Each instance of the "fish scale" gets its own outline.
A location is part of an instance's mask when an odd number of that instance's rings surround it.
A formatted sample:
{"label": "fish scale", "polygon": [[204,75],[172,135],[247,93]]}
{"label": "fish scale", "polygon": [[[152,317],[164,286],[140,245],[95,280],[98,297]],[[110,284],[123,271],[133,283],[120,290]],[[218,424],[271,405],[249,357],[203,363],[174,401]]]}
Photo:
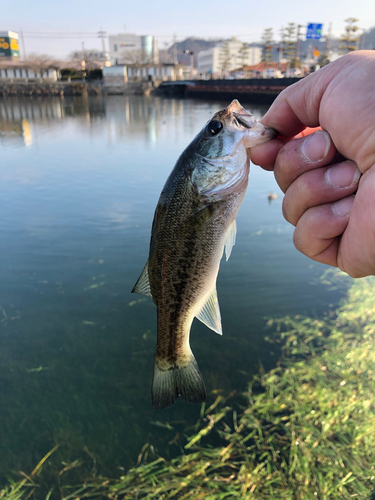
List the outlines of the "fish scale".
{"label": "fish scale", "polygon": [[203,380],[189,343],[190,331],[194,316],[221,335],[221,320],[216,289],[216,281],[224,246],[228,258],[235,241],[236,229],[235,219],[247,187],[250,162],[249,148],[276,137],[275,131],[263,126],[235,100],[226,108],[217,112],[181,155],[168,178],[160,196],[154,217],[148,262],[132,291],[152,297],[157,307],[157,318],[158,332],[151,394],[153,407],[158,410],[173,405],[180,394],[187,402],[198,404],[206,400],[206,392]]}

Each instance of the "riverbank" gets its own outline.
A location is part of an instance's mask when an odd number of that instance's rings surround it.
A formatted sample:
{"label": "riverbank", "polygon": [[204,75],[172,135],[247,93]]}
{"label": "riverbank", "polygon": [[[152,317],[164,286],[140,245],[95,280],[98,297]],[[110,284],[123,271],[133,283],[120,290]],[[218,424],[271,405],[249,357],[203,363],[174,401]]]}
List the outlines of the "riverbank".
{"label": "riverbank", "polygon": [[[170,461],[159,455],[151,440],[141,449],[137,466],[116,479],[95,477],[95,459],[87,452],[87,464],[82,456],[71,464],[63,464],[57,479],[51,475],[51,460],[56,452],[57,446],[29,473],[16,482],[12,482],[0,492],[0,499],[50,498],[52,494],[66,498],[142,498],[146,499],[173,498],[243,498],[261,500],[276,498],[288,500],[343,500],[353,498],[369,500],[375,485],[375,408],[373,397],[375,378],[375,307],[373,298],[374,278],[352,281],[347,298],[339,309],[328,311],[322,319],[297,316],[268,321],[270,342],[283,345],[283,354],[276,368],[266,373],[262,371],[250,381],[243,405],[230,398],[219,396],[209,409],[202,404],[200,418],[194,427],[186,430],[186,438],[173,431],[173,425],[163,425],[171,434],[170,447],[180,447],[181,455]],[[325,277],[328,286],[336,286],[338,280],[349,280],[342,274],[337,272],[335,278]],[[80,484],[70,482],[81,468],[86,477]]]}
{"label": "riverbank", "polygon": [[89,95],[97,95],[102,93],[102,87],[101,83],[61,82],[0,82],[0,97],[30,96],[66,96]]}
{"label": "riverbank", "polygon": [[173,97],[187,97],[211,99],[229,99],[238,98],[244,101],[254,101],[267,104],[272,102],[282,90],[299,80],[295,78],[271,79],[229,80],[207,80],[163,82],[130,82],[119,85],[110,85],[100,80],[93,82],[72,82],[60,81],[54,82],[6,81],[0,82],[0,97],[19,96],[68,96],[105,94],[106,95],[146,95],[150,94]]}

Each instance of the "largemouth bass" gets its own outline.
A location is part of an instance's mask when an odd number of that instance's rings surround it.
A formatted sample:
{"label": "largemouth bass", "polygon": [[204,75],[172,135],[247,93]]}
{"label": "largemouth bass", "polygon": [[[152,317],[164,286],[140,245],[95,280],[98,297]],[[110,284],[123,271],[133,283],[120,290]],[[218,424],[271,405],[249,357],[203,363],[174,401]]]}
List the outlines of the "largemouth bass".
{"label": "largemouth bass", "polygon": [[236,238],[236,216],[247,188],[250,163],[249,148],[274,138],[277,134],[256,121],[250,113],[236,99],[226,108],[217,112],[181,155],[166,182],[160,196],[154,216],[148,261],[132,292],[150,295],[157,307],[157,317],[158,333],[152,385],[152,403],[155,410],[172,406],[180,394],[187,402],[199,404],[207,399],[204,382],[189,344],[190,328],[195,317],[217,333],[222,334],[221,318],[216,289],[216,280],[224,247],[227,261]]}

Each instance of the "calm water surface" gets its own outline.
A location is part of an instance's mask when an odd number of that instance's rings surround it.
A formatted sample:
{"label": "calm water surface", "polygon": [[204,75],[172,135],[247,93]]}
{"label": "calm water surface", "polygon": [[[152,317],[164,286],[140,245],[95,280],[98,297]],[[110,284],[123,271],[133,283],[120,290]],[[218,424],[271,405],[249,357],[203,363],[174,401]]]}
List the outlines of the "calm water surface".
{"label": "calm water surface", "polygon": [[[184,431],[196,421],[200,408],[179,401],[172,409],[156,412],[151,409],[150,388],[156,333],[156,310],[150,298],[129,294],[147,259],[153,213],[162,187],[178,156],[213,113],[229,103],[137,97],[110,97],[105,98],[64,100],[0,100],[0,406],[0,476],[11,470],[30,472],[42,457],[57,443],[61,445],[55,456],[59,463],[94,456],[100,473],[115,475],[135,463],[143,445],[148,441],[165,457],[179,453]],[[218,280],[218,291],[224,334],[222,338],[195,320],[191,343],[206,383],[209,405],[219,395],[242,391],[261,363],[267,370],[276,364],[278,351],[265,341],[265,318],[296,314],[318,315],[340,299],[345,290],[329,290],[318,281],[326,267],[312,262],[296,251],[292,244],[292,228],[281,216],[282,195],[271,174],[253,166],[248,191],[238,217],[238,237],[229,262],[222,264]],[[248,106],[259,117],[267,108]],[[268,203],[268,191],[278,193],[278,199]],[[169,423],[173,429],[162,427],[158,423]]]}

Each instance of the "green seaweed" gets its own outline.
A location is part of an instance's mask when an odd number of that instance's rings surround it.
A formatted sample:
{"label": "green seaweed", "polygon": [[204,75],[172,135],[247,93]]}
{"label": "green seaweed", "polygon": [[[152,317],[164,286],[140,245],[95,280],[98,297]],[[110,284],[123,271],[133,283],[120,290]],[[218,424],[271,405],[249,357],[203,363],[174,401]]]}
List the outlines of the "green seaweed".
{"label": "green seaweed", "polygon": [[[341,308],[326,314],[323,318],[289,317],[268,320],[269,341],[282,346],[282,355],[276,367],[266,373],[263,369],[251,380],[243,399],[219,396],[209,408],[202,406],[199,420],[194,427],[185,430],[184,445],[178,458],[168,459],[161,457],[150,442],[144,445],[138,458],[138,464],[118,478],[107,478],[96,475],[95,463],[84,480],[76,484],[70,484],[68,471],[82,467],[89,470],[82,457],[69,464],[63,464],[54,484],[48,473],[49,457],[44,457],[30,474],[12,478],[0,492],[0,499],[14,500],[32,498],[62,498],[66,500],[82,498],[137,499],[201,498],[210,499],[241,498],[262,500],[271,499],[368,499],[375,486],[375,324],[374,277],[353,281]],[[173,439],[174,429],[172,421],[166,431],[171,432],[170,447],[183,441],[176,435]],[[326,283],[333,286],[341,275]]]}

